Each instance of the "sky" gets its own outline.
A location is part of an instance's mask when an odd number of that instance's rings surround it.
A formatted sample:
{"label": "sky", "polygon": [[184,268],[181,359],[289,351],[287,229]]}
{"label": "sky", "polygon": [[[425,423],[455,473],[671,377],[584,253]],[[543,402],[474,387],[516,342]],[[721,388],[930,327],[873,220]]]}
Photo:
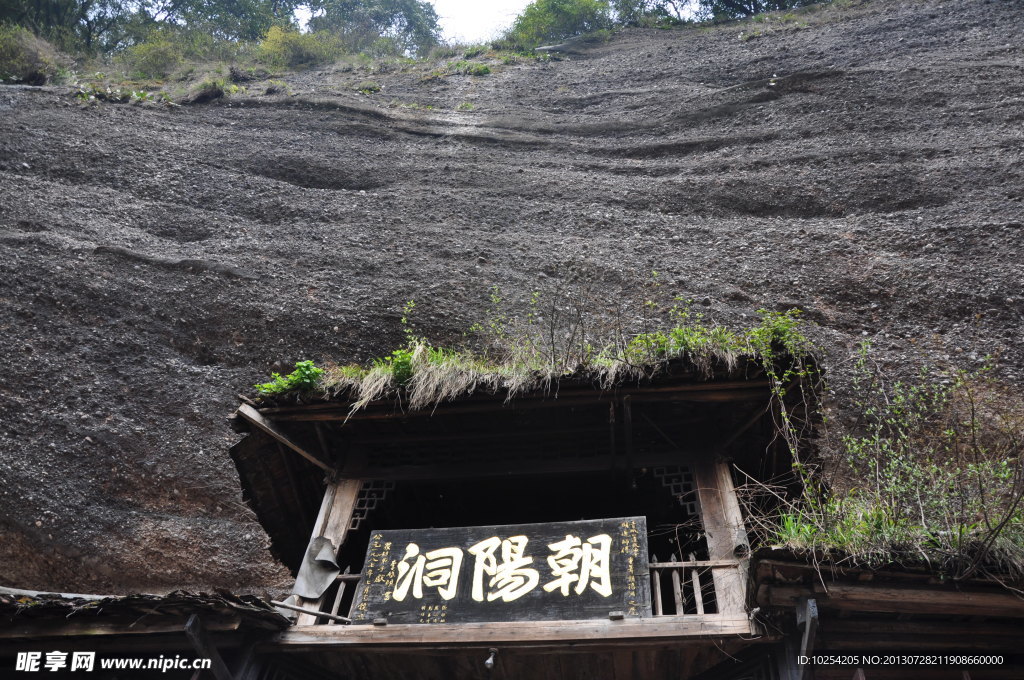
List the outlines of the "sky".
{"label": "sky", "polygon": [[429,0],[434,6],[439,18],[445,40],[466,43],[477,43],[487,41],[497,36],[499,32],[508,27],[530,0]]}

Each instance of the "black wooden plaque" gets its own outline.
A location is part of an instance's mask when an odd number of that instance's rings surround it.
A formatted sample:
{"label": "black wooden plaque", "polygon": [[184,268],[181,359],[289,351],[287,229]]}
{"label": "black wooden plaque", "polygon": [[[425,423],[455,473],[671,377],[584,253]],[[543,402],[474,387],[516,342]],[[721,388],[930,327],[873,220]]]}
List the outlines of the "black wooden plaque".
{"label": "black wooden plaque", "polygon": [[651,617],[645,517],[631,517],[541,524],[380,531],[372,533],[361,579],[353,598],[352,617],[354,623],[367,623],[384,618],[390,623],[448,623],[501,621],[605,619],[615,610],[627,617]]}

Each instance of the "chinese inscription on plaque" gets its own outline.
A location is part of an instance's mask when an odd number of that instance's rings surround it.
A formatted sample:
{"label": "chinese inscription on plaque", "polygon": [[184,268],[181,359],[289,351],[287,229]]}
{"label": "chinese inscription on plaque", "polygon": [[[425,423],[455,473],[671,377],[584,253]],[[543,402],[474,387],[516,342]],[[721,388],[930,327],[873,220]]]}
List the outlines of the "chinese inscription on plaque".
{"label": "chinese inscription on plaque", "polygon": [[647,570],[645,517],[546,524],[384,531],[371,534],[363,575],[354,597],[353,620],[358,623],[383,618],[395,623],[445,623],[465,621],[540,620],[606,618],[610,611],[622,611],[628,617],[650,616],[649,578]]}

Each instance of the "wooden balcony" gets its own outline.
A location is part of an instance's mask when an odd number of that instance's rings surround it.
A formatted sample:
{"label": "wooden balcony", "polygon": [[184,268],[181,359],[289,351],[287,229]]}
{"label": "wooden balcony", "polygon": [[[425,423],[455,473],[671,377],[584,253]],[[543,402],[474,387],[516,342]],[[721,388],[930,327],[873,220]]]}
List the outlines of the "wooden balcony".
{"label": "wooden balcony", "polygon": [[454,647],[480,647],[490,645],[563,648],[567,645],[598,647],[625,643],[663,645],[667,643],[697,642],[711,638],[759,635],[761,631],[750,619],[742,606],[746,596],[743,590],[725,592],[715,588],[739,588],[745,582],[738,577],[746,568],[746,560],[673,561],[649,563],[653,616],[644,618],[611,617],[606,620],[594,620],[419,624],[389,624],[385,621],[359,625],[343,622],[349,617],[351,604],[342,610],[342,602],[351,602],[345,596],[360,578],[360,574],[342,574],[337,577],[338,586],[330,598],[326,596],[315,604],[321,616],[304,615],[298,625],[280,635],[276,642],[287,648],[339,647],[377,649],[400,645],[405,649],[432,649]]}

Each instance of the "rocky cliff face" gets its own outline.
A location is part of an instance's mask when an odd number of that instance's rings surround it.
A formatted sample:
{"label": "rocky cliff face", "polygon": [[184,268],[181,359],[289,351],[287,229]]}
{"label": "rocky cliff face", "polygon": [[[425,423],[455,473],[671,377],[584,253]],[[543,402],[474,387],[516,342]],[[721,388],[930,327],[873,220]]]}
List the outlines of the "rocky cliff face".
{"label": "rocky cliff face", "polygon": [[999,355],[1006,381],[1022,385],[1024,70],[1024,13],[1015,1],[877,1],[824,8],[787,22],[681,30],[630,30],[549,63],[495,64],[491,76],[424,79],[422,70],[379,74],[377,95],[355,94],[340,71],[307,72],[287,77],[296,96],[244,96],[175,110],[104,104],[81,109],[70,94],[56,89],[0,88],[0,330],[0,531],[0,584],[37,589],[112,591],[223,587],[254,591],[287,584],[289,576],[266,550],[266,536],[242,501],[227,449],[235,439],[225,423],[236,396],[276,366],[302,359],[368,360],[401,341],[397,318],[402,301],[416,297],[420,327],[436,340],[452,339],[482,315],[491,283],[517,295],[583,266],[613,298],[635,298],[634,277],[657,269],[670,292],[695,298],[718,322],[739,322],[760,307],[806,309],[838,385],[856,342],[873,338],[879,361],[897,368],[921,354],[970,366],[988,352]]}

